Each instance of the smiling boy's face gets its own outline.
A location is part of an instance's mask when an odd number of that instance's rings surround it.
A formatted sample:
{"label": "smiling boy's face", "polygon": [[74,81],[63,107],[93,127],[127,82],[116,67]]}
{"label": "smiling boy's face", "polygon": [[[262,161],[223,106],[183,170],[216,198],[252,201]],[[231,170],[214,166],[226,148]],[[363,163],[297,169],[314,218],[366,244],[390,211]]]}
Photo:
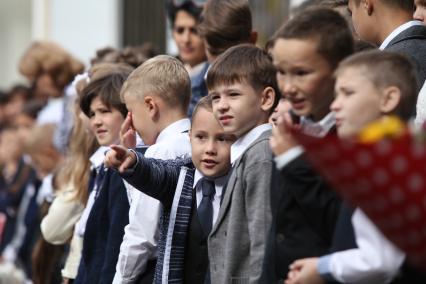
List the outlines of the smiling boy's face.
{"label": "smiling boy's face", "polygon": [[266,123],[269,117],[270,108],[271,108],[276,94],[268,88],[269,91],[260,91],[256,90],[248,83],[244,81],[240,83],[237,82],[229,85],[225,84],[219,84],[209,91],[212,101],[212,106],[214,115],[221,125],[226,133],[232,134],[239,138],[257,126]]}
{"label": "smiling boy's face", "polygon": [[272,50],[273,62],[277,69],[277,79],[282,95],[287,99],[295,113],[300,116],[312,116],[314,120],[321,120],[329,111],[329,106],[333,98],[333,90],[334,80],[332,76],[334,71],[331,65],[317,50],[317,41],[308,39],[280,39],[276,41]]}
{"label": "smiling boy's face", "polygon": [[230,170],[230,146],[235,141],[235,137],[233,135],[225,134],[223,129],[215,118],[212,112],[210,112],[204,108],[199,108],[193,119],[190,133],[190,137],[192,152],[192,160],[196,168],[206,177],[216,178],[224,175]]}

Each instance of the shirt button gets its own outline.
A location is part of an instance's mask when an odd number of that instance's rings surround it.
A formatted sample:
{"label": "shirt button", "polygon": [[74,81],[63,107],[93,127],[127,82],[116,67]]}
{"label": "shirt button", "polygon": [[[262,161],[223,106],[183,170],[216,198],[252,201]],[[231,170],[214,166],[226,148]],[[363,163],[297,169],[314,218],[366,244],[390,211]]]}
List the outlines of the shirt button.
{"label": "shirt button", "polygon": [[283,234],[279,233],[278,235],[277,233],[276,240],[276,241],[280,243],[284,241],[285,238]]}

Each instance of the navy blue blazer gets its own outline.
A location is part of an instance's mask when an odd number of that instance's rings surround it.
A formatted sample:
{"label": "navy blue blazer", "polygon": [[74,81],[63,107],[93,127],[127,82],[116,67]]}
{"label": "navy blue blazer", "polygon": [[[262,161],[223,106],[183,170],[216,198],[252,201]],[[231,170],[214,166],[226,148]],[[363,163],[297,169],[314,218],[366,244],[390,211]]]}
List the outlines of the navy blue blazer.
{"label": "navy blue blazer", "polygon": [[129,204],[125,187],[121,177],[113,169],[108,169],[106,173],[99,192],[89,216],[86,226],[83,245],[82,257],[78,274],[75,283],[85,283],[89,284],[102,283],[112,283],[116,270],[116,266],[124,233],[124,228],[128,223]]}

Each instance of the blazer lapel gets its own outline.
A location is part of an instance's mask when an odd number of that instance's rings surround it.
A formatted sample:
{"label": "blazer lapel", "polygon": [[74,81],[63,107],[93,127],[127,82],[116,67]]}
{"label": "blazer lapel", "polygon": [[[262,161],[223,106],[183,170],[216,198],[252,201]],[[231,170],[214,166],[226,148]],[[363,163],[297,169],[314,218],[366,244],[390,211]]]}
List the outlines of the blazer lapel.
{"label": "blazer lapel", "polygon": [[238,180],[237,169],[240,164],[240,159],[238,159],[235,164],[232,170],[231,169],[232,172],[226,185],[226,188],[222,189],[224,190],[224,194],[221,205],[219,211],[218,217],[214,225],[210,234],[211,235],[215,233],[218,227],[223,220],[225,216],[231,201],[234,188],[237,181]]}

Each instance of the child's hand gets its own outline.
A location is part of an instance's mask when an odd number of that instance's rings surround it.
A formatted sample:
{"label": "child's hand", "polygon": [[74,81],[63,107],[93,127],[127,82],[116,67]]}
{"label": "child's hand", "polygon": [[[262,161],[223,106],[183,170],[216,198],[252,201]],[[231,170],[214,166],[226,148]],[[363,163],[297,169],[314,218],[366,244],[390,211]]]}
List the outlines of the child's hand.
{"label": "child's hand", "polygon": [[134,127],[133,128],[132,116],[131,112],[128,112],[128,114],[120,129],[120,144],[125,147],[128,148],[135,148],[136,146],[136,133]]}
{"label": "child's hand", "polygon": [[317,270],[318,258],[314,257],[316,258],[311,258],[301,259],[294,262],[290,267],[287,280],[283,283],[288,284],[322,284],[326,282],[319,274]]}
{"label": "child's hand", "polygon": [[107,152],[107,153],[104,160],[104,164],[106,167],[118,169],[119,173],[123,173],[129,168],[133,167],[137,160],[135,153],[120,145],[111,145],[111,150]]}
{"label": "child's hand", "polygon": [[274,154],[277,156],[282,154],[286,152],[292,148],[298,145],[291,132],[293,128],[295,129],[299,127],[293,123],[290,115],[287,111],[278,117],[276,127],[273,127],[272,131],[272,135],[270,139],[270,145]]}

